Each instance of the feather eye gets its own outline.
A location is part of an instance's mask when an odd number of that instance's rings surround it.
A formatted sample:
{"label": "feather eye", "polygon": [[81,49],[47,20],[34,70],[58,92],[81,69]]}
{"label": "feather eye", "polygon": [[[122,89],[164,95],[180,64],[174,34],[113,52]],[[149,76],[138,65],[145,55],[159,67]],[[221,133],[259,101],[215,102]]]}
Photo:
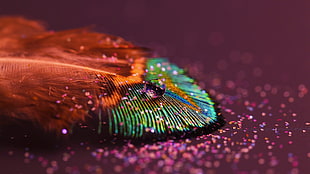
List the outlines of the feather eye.
{"label": "feather eye", "polygon": [[[166,59],[160,58],[152,58],[146,60],[146,69],[143,77],[144,83],[135,83],[123,89],[127,91],[118,105],[110,109],[110,133],[120,135],[127,137],[144,137],[148,136],[158,139],[163,139],[170,135],[177,136],[186,136],[186,134],[200,134],[209,132],[221,126],[223,123],[220,113],[216,111],[215,104],[210,98],[207,92],[201,89],[194,83],[195,81],[184,74],[184,70],[180,69],[176,65],[169,63]],[[164,85],[165,89],[159,87]]]}
{"label": "feather eye", "polygon": [[0,19],[0,115],[3,120],[0,124],[0,129],[6,125],[13,125],[20,121],[25,121],[47,132],[54,132],[59,135],[78,132],[82,130],[89,130],[97,135],[113,138],[163,139],[173,136],[181,137],[194,134],[208,133],[224,125],[224,120],[207,93],[198,86],[193,79],[187,76],[182,69],[162,58],[147,58],[150,54],[148,49],[137,47],[119,37],[90,32],[85,29],[80,29],[56,32],[46,32],[39,23],[21,18],[4,17]]}

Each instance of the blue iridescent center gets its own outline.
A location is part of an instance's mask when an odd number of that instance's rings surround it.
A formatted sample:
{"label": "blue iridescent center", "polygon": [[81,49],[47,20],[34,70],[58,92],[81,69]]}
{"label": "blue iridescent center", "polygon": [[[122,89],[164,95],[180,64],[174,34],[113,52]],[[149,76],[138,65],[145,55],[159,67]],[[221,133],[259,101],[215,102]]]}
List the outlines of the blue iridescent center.
{"label": "blue iridescent center", "polygon": [[[184,74],[184,70],[180,68],[173,64],[169,63],[166,59],[162,58],[154,58],[148,60],[147,67],[147,72],[145,78],[146,81],[154,79],[163,79],[156,82],[163,81],[168,81],[169,84],[166,84],[166,90],[165,95],[169,96],[178,100],[191,106],[195,105],[196,109],[205,114],[206,117],[210,118],[210,122],[216,121],[217,114],[214,108],[214,102],[210,98],[207,92],[203,90],[196,84],[195,85],[195,80],[189,77]],[[185,93],[184,97],[181,97],[178,91],[174,91],[174,88],[170,88],[173,86],[177,88],[181,91]]]}

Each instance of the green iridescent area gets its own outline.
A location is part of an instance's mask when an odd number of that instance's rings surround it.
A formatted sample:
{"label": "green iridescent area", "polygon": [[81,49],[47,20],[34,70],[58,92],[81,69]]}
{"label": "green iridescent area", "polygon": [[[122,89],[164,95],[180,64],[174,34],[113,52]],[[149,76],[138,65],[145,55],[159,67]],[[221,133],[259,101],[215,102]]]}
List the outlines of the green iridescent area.
{"label": "green iridescent area", "polygon": [[[144,77],[145,83],[135,84],[127,88],[128,91],[117,107],[111,109],[111,113],[109,126],[111,134],[137,138],[142,137],[146,134],[163,135],[172,134],[182,132],[191,132],[198,128],[206,128],[217,121],[218,115],[214,107],[214,104],[209,97],[208,93],[200,88],[193,79],[184,74],[184,70],[162,58],[153,58],[151,59],[147,59],[145,73]],[[157,89],[164,94],[156,97],[156,92],[151,89]],[[148,91],[153,92],[154,95],[150,95]],[[146,85],[150,86],[146,91]]]}

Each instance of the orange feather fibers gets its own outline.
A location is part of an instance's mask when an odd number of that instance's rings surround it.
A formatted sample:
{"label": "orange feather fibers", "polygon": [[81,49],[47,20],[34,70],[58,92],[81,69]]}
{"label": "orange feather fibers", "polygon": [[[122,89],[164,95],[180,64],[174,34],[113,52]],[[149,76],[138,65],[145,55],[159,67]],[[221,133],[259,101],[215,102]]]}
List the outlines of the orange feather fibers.
{"label": "orange feather fibers", "polygon": [[[88,112],[99,105],[110,107],[121,99],[117,97],[117,83],[112,79],[117,75],[116,79],[132,77],[139,79],[143,68],[141,63],[148,54],[147,49],[135,46],[131,43],[119,37],[99,33],[91,32],[87,28],[69,30],[56,32],[52,31],[47,31],[43,25],[39,22],[25,19],[21,17],[0,17],[0,116],[3,120],[0,125],[5,125],[9,124],[13,121],[23,120],[36,124],[48,131],[55,131],[60,133],[63,128],[69,129],[75,123],[84,121],[88,117]],[[91,97],[91,94],[108,93],[115,96],[106,96],[105,101],[99,101],[98,97]],[[94,79],[99,80],[94,83]],[[105,86],[109,86],[108,90]]]}

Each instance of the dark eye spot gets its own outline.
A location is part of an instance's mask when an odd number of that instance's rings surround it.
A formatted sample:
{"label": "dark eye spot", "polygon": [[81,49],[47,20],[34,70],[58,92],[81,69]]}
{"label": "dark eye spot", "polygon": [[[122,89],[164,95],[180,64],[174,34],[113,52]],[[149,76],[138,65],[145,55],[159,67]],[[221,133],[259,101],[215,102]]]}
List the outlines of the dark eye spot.
{"label": "dark eye spot", "polygon": [[144,83],[144,87],[141,91],[141,93],[143,93],[147,95],[152,98],[158,98],[163,96],[165,92],[165,90],[166,90],[164,86],[162,87],[159,86],[150,82],[146,82]]}

